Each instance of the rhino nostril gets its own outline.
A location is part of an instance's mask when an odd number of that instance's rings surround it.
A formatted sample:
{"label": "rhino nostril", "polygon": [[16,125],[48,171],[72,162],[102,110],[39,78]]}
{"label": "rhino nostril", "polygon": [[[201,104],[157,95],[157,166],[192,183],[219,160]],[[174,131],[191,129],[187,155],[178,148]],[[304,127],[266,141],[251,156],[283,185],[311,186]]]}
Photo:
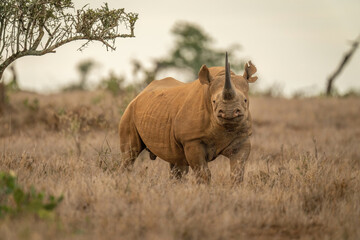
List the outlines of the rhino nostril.
{"label": "rhino nostril", "polygon": [[220,109],[218,112],[218,116],[224,118],[225,118],[225,112],[224,111]]}
{"label": "rhino nostril", "polygon": [[234,117],[243,116],[244,115],[241,111],[240,109],[236,109],[234,112]]}

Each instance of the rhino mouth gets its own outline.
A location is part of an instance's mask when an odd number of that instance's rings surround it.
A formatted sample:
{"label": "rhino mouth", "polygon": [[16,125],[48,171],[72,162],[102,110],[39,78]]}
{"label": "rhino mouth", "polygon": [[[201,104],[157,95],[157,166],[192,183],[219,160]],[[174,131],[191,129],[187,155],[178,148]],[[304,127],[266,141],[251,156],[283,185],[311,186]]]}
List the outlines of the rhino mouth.
{"label": "rhino mouth", "polygon": [[241,115],[228,117],[218,116],[218,118],[221,124],[237,124],[243,120],[244,116],[244,114]]}
{"label": "rhino mouth", "polygon": [[241,120],[244,116],[243,113],[242,115],[231,117],[226,117],[218,116],[218,118],[222,120],[229,121]]}

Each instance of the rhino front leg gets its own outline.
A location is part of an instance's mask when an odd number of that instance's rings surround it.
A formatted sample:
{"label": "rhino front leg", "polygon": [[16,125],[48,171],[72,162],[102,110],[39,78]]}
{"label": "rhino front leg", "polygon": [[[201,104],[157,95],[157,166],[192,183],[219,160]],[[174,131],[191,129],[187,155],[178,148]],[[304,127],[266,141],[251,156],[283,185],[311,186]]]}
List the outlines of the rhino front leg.
{"label": "rhino front leg", "polygon": [[224,149],[223,155],[229,158],[230,160],[230,173],[231,179],[233,183],[239,183],[243,181],[245,169],[245,165],[250,153],[251,147],[250,139],[246,137],[246,139],[235,140],[225,151]]}
{"label": "rhino front leg", "polygon": [[170,178],[172,179],[176,179],[180,180],[181,179],[183,175],[187,174],[189,169],[189,166],[179,165],[170,163]]}
{"label": "rhino front leg", "polygon": [[210,183],[211,175],[206,159],[206,154],[204,145],[200,143],[195,142],[195,143],[186,144],[184,148],[186,160],[194,172],[198,183]]}

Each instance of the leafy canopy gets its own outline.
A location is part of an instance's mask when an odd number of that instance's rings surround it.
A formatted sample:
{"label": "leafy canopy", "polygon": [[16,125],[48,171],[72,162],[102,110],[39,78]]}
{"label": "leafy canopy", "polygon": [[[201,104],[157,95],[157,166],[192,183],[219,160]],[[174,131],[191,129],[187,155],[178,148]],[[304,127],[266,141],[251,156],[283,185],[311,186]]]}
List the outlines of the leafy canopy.
{"label": "leafy canopy", "polygon": [[[111,10],[106,3],[100,8],[96,9],[92,9],[87,6],[80,9],[76,10],[71,0],[0,0],[0,78],[6,67],[18,58],[29,55],[33,55],[37,56],[55,52],[55,49],[67,43],[78,40],[88,40],[80,46],[80,51],[92,41],[98,41],[103,43],[107,49],[115,50],[115,38],[121,38],[134,37],[134,30],[135,24],[138,18],[138,14],[130,12],[126,13],[124,9],[117,9]],[[128,33],[121,33],[126,30]]]}

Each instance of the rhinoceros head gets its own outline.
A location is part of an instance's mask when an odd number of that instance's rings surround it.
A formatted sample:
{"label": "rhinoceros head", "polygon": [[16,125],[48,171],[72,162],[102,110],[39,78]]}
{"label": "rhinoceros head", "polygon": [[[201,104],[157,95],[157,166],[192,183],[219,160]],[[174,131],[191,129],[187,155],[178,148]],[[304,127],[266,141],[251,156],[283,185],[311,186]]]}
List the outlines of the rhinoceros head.
{"label": "rhinoceros head", "polygon": [[252,76],[257,70],[255,66],[251,62],[251,61],[245,64],[245,69],[243,75],[236,75],[230,71],[230,65],[228,61],[228,57],[226,52],[225,63],[225,67],[217,67],[208,69],[205,64],[202,66],[199,73],[199,83],[208,85],[209,93],[209,100],[211,104],[214,117],[219,124],[228,126],[241,124],[244,120],[248,119],[249,111],[249,98],[248,100],[249,83],[255,82],[258,78],[256,76]]}

